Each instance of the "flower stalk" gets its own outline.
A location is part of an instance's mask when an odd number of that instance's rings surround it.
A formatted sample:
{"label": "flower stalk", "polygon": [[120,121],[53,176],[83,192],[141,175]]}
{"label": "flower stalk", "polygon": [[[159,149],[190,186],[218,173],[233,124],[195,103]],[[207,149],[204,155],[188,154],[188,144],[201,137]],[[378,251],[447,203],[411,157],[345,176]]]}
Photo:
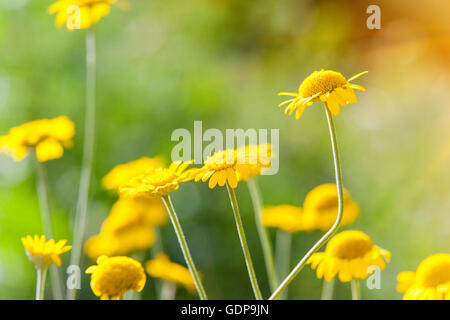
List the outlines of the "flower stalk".
{"label": "flower stalk", "polygon": [[328,123],[334,161],[335,174],[338,196],[338,202],[339,204],[337,217],[335,222],[333,225],[323,236],[307,253],[294,268],[275,291],[269,299],[272,300],[276,300],[303,268],[310,257],[316,252],[335,234],[339,227],[343,216],[344,204],[342,176],[340,160],[338,147],[334,123],[332,115],[328,108],[326,103],[324,103],[324,108]]}
{"label": "flower stalk", "polygon": [[333,294],[335,281],[334,278],[330,281],[326,281],[324,278],[323,283],[322,292],[321,296],[321,300],[332,300],[333,298]]}
{"label": "flower stalk", "polygon": [[36,294],[36,300],[44,300],[45,284],[47,269],[39,268],[37,268],[37,275]]}
{"label": "flower stalk", "polygon": [[357,279],[352,279],[351,282],[351,288],[352,296],[352,300],[360,300],[361,296],[360,295],[360,289],[359,280]]}
{"label": "flower stalk", "polygon": [[[276,269],[278,273],[278,276],[282,279],[287,276],[290,270],[291,251],[292,235],[291,233],[278,229],[276,236]],[[288,295],[288,289],[287,287],[279,298],[287,299]]]}

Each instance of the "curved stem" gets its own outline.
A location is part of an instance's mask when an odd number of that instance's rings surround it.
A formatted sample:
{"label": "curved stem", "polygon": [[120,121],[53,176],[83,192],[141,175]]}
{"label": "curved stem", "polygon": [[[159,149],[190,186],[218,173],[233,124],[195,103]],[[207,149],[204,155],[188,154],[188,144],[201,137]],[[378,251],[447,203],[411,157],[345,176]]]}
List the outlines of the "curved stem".
{"label": "curved stem", "polygon": [[334,279],[329,282],[324,279],[323,281],[323,285],[322,290],[321,300],[331,300],[333,299],[333,295],[335,279],[333,278]]}
{"label": "curved stem", "polygon": [[[37,169],[37,190],[39,201],[42,222],[45,236],[46,236],[47,240],[53,238],[52,224],[48,193],[48,188],[45,167],[43,163],[41,163],[35,156],[35,160]],[[56,265],[52,265],[50,268],[51,276],[51,284],[53,298],[57,300],[61,300],[63,296],[62,291],[62,284],[61,275]]]}
{"label": "curved stem", "polygon": [[314,245],[300,261],[287,277],[275,291],[269,299],[272,300],[277,299],[290,283],[302,269],[310,257],[322,247],[335,233],[338,229],[342,219],[344,207],[343,196],[343,188],[341,168],[335,128],[332,116],[326,105],[324,107],[328,122],[333,154],[337,189],[339,205],[337,217],[335,222],[333,225],[318,242]]}
{"label": "curved stem", "polygon": [[261,213],[263,203],[260,191],[254,178],[252,178],[247,181],[247,186],[248,186],[254,208],[255,220],[259,237],[261,244],[268,277],[271,291],[275,290],[278,284],[278,279],[274,262],[273,252],[268,233],[262,222]]}
{"label": "curved stem", "polygon": [[[82,168],[81,173],[78,197],[76,211],[73,238],[73,246],[71,255],[70,264],[79,266],[81,257],[82,244],[84,236],[87,209],[93,158],[95,137],[95,120],[96,108],[95,104],[96,96],[96,57],[95,36],[94,29],[90,28],[87,32],[86,39],[86,98],[85,121]],[[68,299],[75,299],[76,293],[76,289],[68,289]]]}
{"label": "curved stem", "polygon": [[194,263],[183,232],[179,221],[172,203],[169,195],[161,197],[165,205],[176,234],[182,251],[187,264],[196,286],[199,295],[201,300],[207,300],[207,296],[197,270]]}
{"label": "curved stem", "polygon": [[359,280],[357,279],[352,279],[351,282],[352,300],[360,300],[361,296],[360,295],[360,291]]}
{"label": "curved stem", "polygon": [[262,295],[260,291],[252,261],[248,246],[245,235],[243,225],[240,214],[234,189],[229,186],[227,181],[227,188],[234,215],[238,233],[246,264],[250,279],[251,283],[255,296],[257,300],[262,300]]}
{"label": "curved stem", "polygon": [[38,300],[44,300],[45,283],[47,271],[47,269],[45,269],[37,268],[37,276],[36,291],[36,295],[35,299]]}
{"label": "curved stem", "polygon": [[[286,277],[290,270],[291,266],[290,267],[291,255],[291,250],[292,234],[288,232],[278,229],[276,236],[276,262],[278,274],[280,278]],[[288,295],[288,289],[287,287],[279,297],[283,299],[287,299]]]}

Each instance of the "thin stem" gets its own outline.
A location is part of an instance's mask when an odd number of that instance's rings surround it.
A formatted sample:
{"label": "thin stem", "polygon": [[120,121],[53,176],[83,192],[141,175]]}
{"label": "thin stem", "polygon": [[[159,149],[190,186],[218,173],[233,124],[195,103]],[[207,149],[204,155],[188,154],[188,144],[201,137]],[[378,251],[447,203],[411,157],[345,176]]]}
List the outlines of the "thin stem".
{"label": "thin stem", "polygon": [[250,178],[247,182],[254,209],[255,219],[256,224],[258,233],[262,248],[267,274],[269,281],[271,291],[275,290],[278,284],[278,279],[275,267],[272,247],[270,241],[268,233],[262,222],[261,213],[263,203],[260,191],[257,185],[255,178]]}
{"label": "thin stem", "polygon": [[36,295],[35,299],[38,300],[44,300],[45,284],[47,269],[45,269],[37,268],[37,276],[36,291]]}
{"label": "thin stem", "polygon": [[[161,232],[159,226],[154,226],[154,230],[156,235],[156,239],[154,244],[153,245],[150,249],[150,258],[155,259],[158,255],[164,251],[162,237]],[[162,301],[163,280],[159,279],[154,279],[154,285],[156,297]]]}
{"label": "thin stem", "polygon": [[290,283],[302,269],[310,257],[322,247],[335,233],[338,229],[342,219],[344,207],[343,204],[343,188],[341,168],[335,128],[332,116],[326,105],[325,104],[324,109],[327,117],[334,161],[335,172],[339,206],[337,217],[335,222],[333,225],[317,243],[313,246],[294,268],[288,276],[275,291],[269,299],[273,300],[277,299]]}
{"label": "thin stem", "polygon": [[177,288],[175,284],[171,282],[167,281],[163,281],[161,294],[160,299],[161,300],[174,300],[176,295]]}
{"label": "thin stem", "polygon": [[[292,234],[279,229],[276,235],[276,263],[278,275],[281,279],[287,276],[290,270],[291,250]],[[281,299],[287,299],[288,295],[288,288],[286,288],[280,296]]]}
{"label": "thin stem", "polygon": [[323,281],[323,285],[322,290],[321,300],[332,300],[333,298],[333,293],[334,289],[335,279],[333,278],[334,279],[329,282],[324,279]]}
{"label": "thin stem", "polygon": [[262,300],[262,295],[260,291],[252,261],[245,235],[243,225],[240,214],[234,189],[229,186],[227,181],[227,188],[234,215],[238,233],[246,264],[250,279],[251,283],[255,296],[257,300]]}
{"label": "thin stem", "polygon": [[[35,155],[35,159],[37,170],[37,190],[39,201],[42,222],[45,236],[46,236],[47,240],[53,238],[52,224],[48,193],[48,188],[45,167],[45,165],[38,160]],[[53,298],[57,300],[61,300],[63,296],[62,291],[62,286],[61,275],[56,265],[52,265],[50,268],[52,286],[51,284]]]}
{"label": "thin stem", "polygon": [[[87,32],[86,37],[86,104],[85,115],[84,144],[82,165],[76,212],[73,237],[73,245],[70,264],[79,266],[81,257],[82,244],[84,235],[85,226],[91,175],[94,149],[95,137],[96,93],[96,55],[95,36],[94,29],[90,28]],[[68,289],[68,299],[75,299],[76,293],[76,289]]]}
{"label": "thin stem", "polygon": [[207,296],[197,270],[194,263],[183,232],[181,226],[174,208],[169,195],[161,197],[165,205],[176,234],[182,251],[187,264],[197,289],[199,295],[201,300],[207,300]]}
{"label": "thin stem", "polygon": [[361,298],[360,293],[360,289],[359,280],[357,279],[352,279],[351,282],[351,288],[352,296],[352,300],[360,300]]}

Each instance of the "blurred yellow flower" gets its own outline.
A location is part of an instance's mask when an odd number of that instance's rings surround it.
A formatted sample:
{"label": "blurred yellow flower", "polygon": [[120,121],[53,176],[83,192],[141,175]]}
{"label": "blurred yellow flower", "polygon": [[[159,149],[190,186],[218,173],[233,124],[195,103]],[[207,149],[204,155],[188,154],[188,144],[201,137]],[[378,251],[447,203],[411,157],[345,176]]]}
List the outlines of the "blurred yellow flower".
{"label": "blurred yellow flower", "polygon": [[326,106],[332,114],[337,115],[340,113],[340,105],[345,106],[351,103],[357,102],[357,98],[353,89],[362,90],[366,90],[361,86],[349,82],[368,72],[363,72],[356,75],[347,80],[341,73],[330,70],[322,70],[320,71],[315,71],[303,81],[299,88],[298,93],[280,92],[279,95],[292,96],[293,98],[280,103],[279,107],[289,104],[285,109],[285,114],[289,113],[290,116],[296,110],[296,119],[300,118],[305,108],[313,104],[313,102],[321,101],[325,102]]}
{"label": "blurred yellow flower", "polygon": [[[324,231],[328,230],[336,221],[339,206],[337,188],[336,184],[324,184],[316,187],[309,192],[304,200],[303,209],[304,214],[303,216],[304,230],[314,230],[318,229]],[[360,211],[359,207],[352,199],[348,191],[344,189],[344,211],[340,226],[348,225],[354,222],[359,215]]]}
{"label": "blurred yellow flower", "polygon": [[398,291],[405,292],[403,298],[405,300],[450,300],[450,254],[440,253],[429,256],[421,262],[415,272],[408,271],[399,273],[397,278],[398,280]]}
{"label": "blurred yellow flower", "polygon": [[275,227],[291,233],[299,231],[303,229],[302,215],[303,213],[302,208],[296,206],[290,205],[280,205],[276,206],[270,206],[266,207],[261,211],[262,221],[265,227]]}
{"label": "blurred yellow flower", "polygon": [[256,176],[261,174],[263,171],[271,166],[271,157],[272,157],[270,144],[261,144],[259,145],[248,145],[241,147],[237,149],[237,155],[238,159],[247,159],[249,166],[244,170],[238,170],[237,175],[238,181],[245,181],[250,179]]}
{"label": "blurred yellow flower", "polygon": [[170,258],[166,254],[160,253],[156,258],[145,263],[145,269],[148,274],[152,277],[156,278],[160,278],[173,283],[181,285],[191,291],[195,291],[196,289],[194,281],[190,272],[187,268],[183,266],[170,261]]}
{"label": "blurred yellow flower", "polygon": [[67,29],[71,31],[78,29],[88,28],[92,25],[97,23],[101,18],[110,13],[110,4],[114,3],[117,0],[60,0],[52,4],[48,9],[49,14],[57,14],[56,19],[56,25],[59,27],[66,25]]}
{"label": "blurred yellow flower", "polygon": [[75,127],[73,122],[65,116],[61,116],[56,118],[37,120],[25,123],[19,126],[14,127],[9,130],[8,134],[0,136],[0,152],[6,153],[18,161],[22,160],[27,155],[29,148],[35,148],[37,158],[40,162],[44,162],[62,157],[64,153],[64,148],[70,148],[73,144],[72,139],[75,134]]}
{"label": "blurred yellow flower", "polygon": [[60,255],[68,251],[73,247],[69,246],[65,246],[67,240],[61,240],[57,242],[53,239],[46,241],[45,235],[39,236],[35,234],[34,238],[29,235],[25,237],[21,238],[22,243],[26,251],[28,257],[38,269],[46,270],[53,262],[59,267],[62,263]]}
{"label": "blurred yellow flower", "polygon": [[123,185],[119,188],[120,194],[126,197],[158,197],[167,196],[170,192],[179,188],[179,183],[190,180],[190,179],[184,171],[189,166],[191,162],[185,163],[178,161],[173,163],[167,168],[162,168],[150,170],[146,173],[133,178],[127,183]]}
{"label": "blurred yellow flower", "polygon": [[97,259],[97,265],[91,266],[86,270],[86,274],[91,274],[91,280],[90,282],[91,288],[95,295],[101,297],[102,300],[117,300],[122,298],[126,291],[131,290],[139,292],[145,287],[146,277],[141,263],[131,258],[123,256],[110,257],[102,256]]}
{"label": "blurred yellow flower", "polygon": [[161,168],[165,166],[163,162],[160,157],[156,157],[152,158],[148,157],[142,157],[142,158],[123,164],[118,165],[113,168],[102,180],[102,185],[105,189],[117,192],[120,186],[128,182],[132,178],[139,175],[143,174],[149,170]]}
{"label": "blurred yellow flower", "polygon": [[390,261],[391,253],[374,245],[369,236],[362,232],[350,230],[338,233],[330,240],[326,247],[325,252],[314,253],[306,263],[311,265],[312,269],[317,269],[316,275],[320,280],[323,276],[326,281],[332,281],[336,274],[341,282],[348,282],[354,279],[364,279],[375,270],[373,266],[378,266],[382,271],[385,267],[385,261]]}

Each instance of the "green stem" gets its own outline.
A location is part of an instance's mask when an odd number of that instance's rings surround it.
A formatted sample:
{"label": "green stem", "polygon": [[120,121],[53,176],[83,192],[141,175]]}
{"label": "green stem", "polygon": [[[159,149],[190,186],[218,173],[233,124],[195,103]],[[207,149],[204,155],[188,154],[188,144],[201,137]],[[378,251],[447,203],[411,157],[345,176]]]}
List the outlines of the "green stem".
{"label": "green stem", "polygon": [[44,300],[45,283],[47,271],[47,269],[45,269],[37,268],[37,274],[36,293],[36,300]]}
{"label": "green stem", "polygon": [[207,296],[197,270],[194,263],[183,232],[181,226],[174,208],[169,195],[161,197],[165,205],[176,234],[182,251],[187,264],[196,286],[199,295],[201,300],[207,300]]}
{"label": "green stem", "polygon": [[160,300],[174,300],[176,295],[177,288],[175,284],[171,282],[167,281],[163,281],[161,293]]}
{"label": "green stem", "polygon": [[257,300],[262,300],[262,295],[259,288],[249,249],[248,246],[245,235],[243,225],[240,214],[234,189],[229,186],[227,181],[227,188],[234,215],[238,233],[246,264],[250,279],[251,283],[255,296]]}
{"label": "green stem", "polygon": [[[283,278],[287,276],[290,270],[291,250],[292,234],[279,229],[276,236],[276,262],[278,274],[279,278]],[[288,295],[288,289],[287,287],[279,297],[283,299],[287,299]]]}
{"label": "green stem", "polygon": [[[162,238],[161,231],[159,227],[160,226],[154,226],[154,230],[156,235],[156,239],[154,244],[153,245],[150,249],[150,258],[155,259],[158,255],[164,251]],[[154,279],[154,285],[156,297],[160,300],[161,300],[163,287],[163,280],[159,279]]]}
{"label": "green stem", "polygon": [[322,290],[321,300],[332,300],[333,298],[334,285],[335,281],[333,277],[333,280],[332,280],[329,282],[324,279],[323,281],[323,285]]}
{"label": "green stem", "polygon": [[344,207],[343,198],[343,188],[341,168],[335,128],[332,116],[326,105],[324,107],[328,122],[333,154],[335,171],[337,190],[338,194],[339,206],[337,217],[335,222],[333,225],[317,243],[313,246],[294,268],[288,276],[275,291],[269,299],[273,300],[277,299],[290,283],[298,274],[302,269],[310,257],[322,247],[335,233],[339,227],[342,219]]}
{"label": "green stem", "polygon": [[[35,159],[37,170],[37,190],[39,201],[42,222],[45,236],[47,240],[50,240],[53,236],[51,216],[48,193],[48,188],[45,167],[46,166],[42,163],[35,157]],[[52,265],[50,268],[51,278],[51,284],[53,298],[56,300],[62,300],[63,295],[62,292],[62,284],[61,275],[56,265]]]}
{"label": "green stem", "polygon": [[[81,258],[82,244],[84,236],[87,209],[93,158],[95,138],[96,90],[96,57],[95,34],[94,29],[90,28],[87,32],[86,39],[86,99],[85,120],[82,168],[81,173],[78,197],[76,211],[73,238],[73,243],[70,264],[79,266]],[[68,289],[67,294],[69,299],[75,299],[76,295],[76,289]]]}
{"label": "green stem", "polygon": [[351,282],[351,288],[352,296],[352,300],[360,300],[361,298],[360,293],[360,289],[359,280],[357,279],[352,279]]}
{"label": "green stem", "polygon": [[278,279],[275,267],[272,247],[270,241],[268,233],[262,222],[261,212],[263,204],[261,194],[256,182],[255,178],[250,178],[247,182],[254,209],[255,219],[258,233],[262,248],[267,274],[269,281],[271,291],[275,290],[278,284]]}

